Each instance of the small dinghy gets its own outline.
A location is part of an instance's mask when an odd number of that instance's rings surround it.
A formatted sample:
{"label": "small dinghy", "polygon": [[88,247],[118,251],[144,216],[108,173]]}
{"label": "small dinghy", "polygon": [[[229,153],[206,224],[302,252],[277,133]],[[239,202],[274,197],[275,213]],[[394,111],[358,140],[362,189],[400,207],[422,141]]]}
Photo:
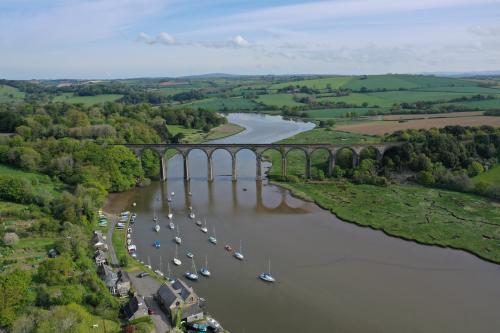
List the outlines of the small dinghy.
{"label": "small dinghy", "polygon": [[169,218],[167,219],[172,219],[173,218],[173,214],[172,213],[168,213],[167,217]]}
{"label": "small dinghy", "polygon": [[160,225],[158,224],[156,224],[154,228],[155,231],[158,232],[160,231]]}
{"label": "small dinghy", "polygon": [[175,229],[175,224],[172,222],[169,223],[169,227],[171,230]]}
{"label": "small dinghy", "polygon": [[201,220],[197,220],[196,223],[196,225],[201,227],[202,225],[202,224]]}
{"label": "small dinghy", "polygon": [[154,243],[155,248],[160,248],[161,245],[160,240],[155,240]]}
{"label": "small dinghy", "polygon": [[225,245],[225,247],[224,247],[226,251],[230,251],[228,252],[232,251],[232,247],[229,245]]}
{"label": "small dinghy", "polygon": [[191,259],[195,258],[194,257],[194,254],[192,252],[188,252],[187,254],[186,252],[186,256]]}

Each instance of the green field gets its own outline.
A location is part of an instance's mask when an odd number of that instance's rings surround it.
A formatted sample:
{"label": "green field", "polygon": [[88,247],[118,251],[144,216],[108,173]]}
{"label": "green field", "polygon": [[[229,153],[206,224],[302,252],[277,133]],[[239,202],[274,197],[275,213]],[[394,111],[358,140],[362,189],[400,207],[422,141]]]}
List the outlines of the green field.
{"label": "green field", "polygon": [[497,165],[491,169],[476,176],[471,179],[475,183],[483,182],[500,186],[500,165]]}
{"label": "green field", "polygon": [[[390,91],[386,92],[370,93],[366,95],[384,99],[393,103],[404,103],[402,102],[411,103],[420,101],[445,102],[454,99],[460,98],[464,96],[470,97],[478,93],[452,92],[440,92],[418,91]],[[500,91],[496,93],[500,95]]]}
{"label": "green field", "polygon": [[256,108],[257,104],[252,100],[241,97],[222,98],[214,97],[183,104],[178,105],[179,108],[183,108],[188,107],[192,109],[197,109],[199,108],[208,110],[219,111],[231,110],[246,111],[250,111]]}
{"label": "green field", "polygon": [[[267,95],[260,95],[256,100],[256,102],[260,102],[266,105],[271,106],[275,106],[279,107],[286,106],[290,107],[297,106],[302,106],[306,104],[296,102],[293,98],[295,96],[291,94],[269,94]],[[297,96],[306,96],[308,95],[302,94],[294,94]]]}
{"label": "green field", "polygon": [[4,164],[0,164],[0,175],[5,175],[17,178],[28,179],[32,184],[37,193],[43,196],[43,194],[48,193],[52,194],[53,196],[57,196],[62,189],[64,189],[64,185],[60,182],[56,182],[52,180],[49,176],[41,174],[21,171],[23,170],[13,168]]}
{"label": "green field", "polygon": [[92,96],[75,96],[71,93],[64,93],[55,97],[54,97],[53,101],[56,102],[77,103],[81,103],[87,105],[92,105],[100,103],[111,102],[115,101],[123,97],[123,95],[115,94],[107,94]]}
{"label": "green field", "polygon": [[380,187],[368,185],[356,185],[343,181],[332,181],[319,183],[288,183],[282,184],[300,196],[311,199],[324,208],[330,210],[340,218],[344,220],[383,231],[387,234],[423,243],[466,250],[488,260],[500,263],[500,204],[481,197],[449,191],[432,189],[417,186],[401,185],[391,185],[387,187]]}
{"label": "green field", "polygon": [[363,103],[367,102],[369,106],[390,107],[396,102],[374,93],[372,94],[355,93],[351,93],[347,96],[333,97],[323,97],[317,98],[318,101],[323,102],[333,102],[337,103],[341,102],[361,107]]}
{"label": "green field", "polygon": [[320,89],[326,89],[329,84],[332,89],[337,89],[345,86],[349,81],[353,80],[353,77],[349,76],[337,76],[335,77],[322,78],[314,79],[307,79],[282,83],[274,84],[270,86],[270,89],[276,90],[284,88],[293,85],[306,86],[311,88]]}
{"label": "green field", "polygon": [[319,119],[331,119],[343,117],[348,113],[355,113],[360,116],[368,114],[375,111],[379,114],[388,112],[388,109],[378,108],[340,108],[338,109],[322,109],[308,110],[306,111],[310,118]]}
{"label": "green field", "polygon": [[494,109],[500,109],[500,98],[496,99],[491,99],[479,101],[471,101],[459,102],[449,103],[446,105],[457,105],[464,106],[470,108],[475,108],[483,110]]}
{"label": "green field", "polygon": [[25,93],[18,90],[17,88],[5,85],[0,85],[0,103],[7,102],[11,102],[20,101],[24,99],[25,97]]}

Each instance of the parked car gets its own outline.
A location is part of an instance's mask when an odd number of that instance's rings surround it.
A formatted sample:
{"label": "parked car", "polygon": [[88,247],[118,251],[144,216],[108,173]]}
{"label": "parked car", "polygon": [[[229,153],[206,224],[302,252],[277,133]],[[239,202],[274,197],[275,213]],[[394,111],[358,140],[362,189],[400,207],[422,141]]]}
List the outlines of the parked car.
{"label": "parked car", "polygon": [[148,272],[142,272],[137,276],[140,278],[146,277],[150,275]]}
{"label": "parked car", "polygon": [[148,315],[154,315],[155,313],[154,309],[150,307],[148,309]]}

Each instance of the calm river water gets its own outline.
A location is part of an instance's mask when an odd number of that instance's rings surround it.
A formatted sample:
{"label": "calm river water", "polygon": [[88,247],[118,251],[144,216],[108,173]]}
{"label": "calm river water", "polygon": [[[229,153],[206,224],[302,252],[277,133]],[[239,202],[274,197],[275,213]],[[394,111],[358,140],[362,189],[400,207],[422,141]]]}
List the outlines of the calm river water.
{"label": "calm river water", "polygon": [[[500,266],[484,262],[464,252],[420,245],[387,236],[380,232],[343,222],[315,205],[293,198],[288,192],[277,187],[255,181],[255,158],[250,151],[242,151],[237,155],[238,182],[231,182],[231,161],[228,152],[216,151],[214,157],[214,183],[208,183],[206,157],[201,151],[192,151],[189,158],[192,180],[186,184],[182,178],[182,161],[179,155],[169,161],[167,183],[153,182],[150,186],[114,196],[109,205],[132,207],[132,202],[137,202],[138,219],[133,228],[133,242],[137,245],[139,258],[157,268],[162,264],[164,272],[169,261],[174,275],[180,277],[192,265],[184,253],[193,251],[198,270],[203,264],[207,255],[212,277],[192,283],[197,293],[208,300],[208,310],[232,332],[500,332]],[[232,114],[229,121],[245,126],[247,130],[235,136],[217,141],[229,143],[263,143],[272,142],[311,128],[311,124],[286,121],[278,117],[243,114]],[[174,268],[171,262],[175,247],[173,239],[176,233],[167,228],[167,195],[173,191],[174,222],[179,224],[183,242],[178,253],[184,265]],[[206,218],[209,230],[215,227],[219,245],[213,246],[192,220],[187,220],[187,208],[190,204],[198,217]],[[226,243],[237,249],[241,240],[246,261],[240,262],[223,249]],[[271,285],[258,280],[258,274],[267,270],[268,257],[272,264],[272,273],[278,281]],[[154,230],[153,216],[155,211],[161,216],[161,231],[157,234]],[[161,239],[161,249],[153,248],[153,241]]]}

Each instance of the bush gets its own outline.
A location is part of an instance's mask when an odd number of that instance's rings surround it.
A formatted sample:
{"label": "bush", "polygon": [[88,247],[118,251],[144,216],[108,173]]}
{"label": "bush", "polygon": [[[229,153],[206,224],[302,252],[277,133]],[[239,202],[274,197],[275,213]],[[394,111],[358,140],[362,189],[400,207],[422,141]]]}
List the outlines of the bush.
{"label": "bush", "polygon": [[294,175],[289,175],[286,177],[286,181],[292,183],[299,183],[300,181],[299,177],[298,177]]}

